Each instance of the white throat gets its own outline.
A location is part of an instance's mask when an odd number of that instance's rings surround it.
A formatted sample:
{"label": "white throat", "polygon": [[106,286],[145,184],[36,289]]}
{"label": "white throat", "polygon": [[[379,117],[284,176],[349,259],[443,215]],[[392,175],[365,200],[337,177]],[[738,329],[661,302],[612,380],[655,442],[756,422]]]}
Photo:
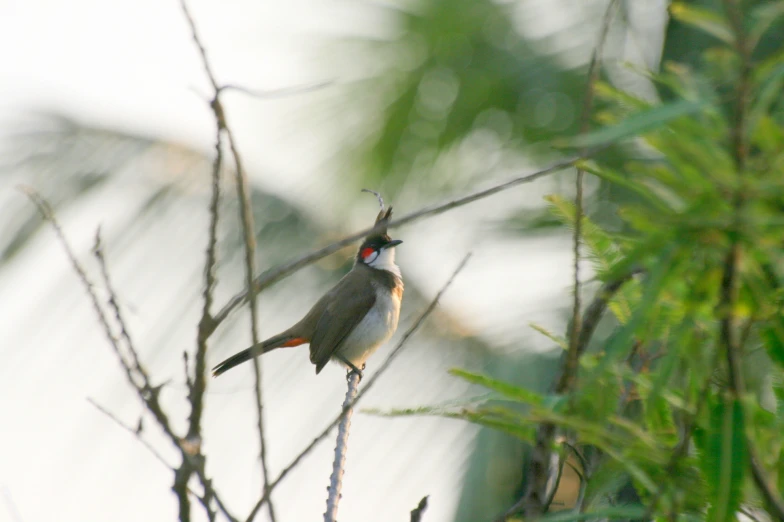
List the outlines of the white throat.
{"label": "white throat", "polygon": [[376,269],[385,270],[395,274],[397,277],[402,279],[400,268],[395,263],[395,252],[394,248],[381,249],[378,254],[368,265]]}

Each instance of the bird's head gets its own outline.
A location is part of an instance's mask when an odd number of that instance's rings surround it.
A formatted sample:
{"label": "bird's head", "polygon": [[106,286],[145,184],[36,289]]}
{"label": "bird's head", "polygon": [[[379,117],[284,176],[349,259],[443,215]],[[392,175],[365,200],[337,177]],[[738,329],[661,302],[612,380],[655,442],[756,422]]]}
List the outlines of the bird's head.
{"label": "bird's head", "polygon": [[400,240],[394,240],[387,234],[386,225],[391,217],[392,209],[391,207],[385,211],[383,209],[379,214],[376,220],[377,229],[365,238],[358,251],[356,261],[376,269],[387,270],[399,275],[399,269],[395,263],[395,253],[394,248],[403,242]]}

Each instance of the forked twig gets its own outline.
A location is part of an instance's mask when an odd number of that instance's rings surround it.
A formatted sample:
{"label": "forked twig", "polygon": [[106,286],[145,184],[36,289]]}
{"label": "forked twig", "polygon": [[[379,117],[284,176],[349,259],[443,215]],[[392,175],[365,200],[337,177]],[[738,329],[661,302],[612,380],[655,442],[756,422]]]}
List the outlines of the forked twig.
{"label": "forked twig", "polygon": [[[220,100],[221,88],[213,71],[198,33],[195,22],[188,8],[185,0],[181,0],[181,6],[191,30],[193,39],[198,49],[205,72],[213,88],[214,96],[210,104],[215,116],[218,133],[222,131],[226,133],[230,150],[234,160],[239,204],[240,219],[242,224],[245,249],[245,257],[247,294],[249,298],[252,342],[255,346],[259,341],[256,295],[258,291],[252,282],[255,271],[255,256],[256,244],[248,178],[232,131],[227,122],[225,111]],[[264,432],[263,411],[261,358],[254,358],[255,390],[255,401],[257,412],[257,425],[260,449],[260,461],[264,493],[269,489],[269,480],[266,455],[266,441]],[[210,329],[205,328],[205,333],[208,337],[220,321],[212,320]],[[276,520],[273,504],[269,501],[268,510],[272,522]]]}
{"label": "forked twig", "polygon": [[[114,309],[120,330],[127,332],[119,337],[114,334],[107,315],[86,272],[75,256],[49,204],[31,187],[19,187],[38,208],[44,218],[49,221],[73,267],[87,292],[100,323],[117,357],[129,383],[147,409],[151,413],[171,442],[179,451],[183,460],[182,466],[174,472],[181,518],[190,519],[187,483],[179,484],[177,475],[180,470],[194,467],[205,491],[204,498],[213,498],[224,515],[231,521],[236,520],[228,511],[214,489],[202,466],[198,466],[195,461],[202,460],[200,452],[191,452],[183,439],[176,435],[159,401],[160,386],[153,386],[130,339],[130,335],[118,306],[119,301],[110,283],[108,271],[100,244],[100,234],[96,234],[97,240],[96,257],[101,267],[105,285],[110,295],[109,302]],[[129,358],[124,353],[124,349],[132,353]]]}

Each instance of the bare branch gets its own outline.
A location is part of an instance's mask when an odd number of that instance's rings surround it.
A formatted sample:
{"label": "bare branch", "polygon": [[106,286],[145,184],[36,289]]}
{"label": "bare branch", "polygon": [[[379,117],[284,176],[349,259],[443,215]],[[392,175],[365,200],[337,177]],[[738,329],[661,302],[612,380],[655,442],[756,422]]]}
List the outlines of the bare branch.
{"label": "bare branch", "polygon": [[[555,390],[559,394],[570,393],[574,388],[578,370],[580,353],[581,317],[580,249],[582,236],[583,206],[583,170],[578,167],[576,176],[575,221],[573,236],[573,299],[572,324],[569,347],[564,362],[563,372]],[[550,449],[556,432],[555,426],[545,422],[539,428],[537,434],[537,442],[531,462],[530,481],[527,491],[521,500],[526,518],[534,518],[542,515],[547,509],[547,487],[549,476]],[[593,103],[594,87],[599,75],[599,65],[602,59],[604,46],[609,30],[617,0],[610,0],[605,13],[598,41],[592,53],[581,118],[581,132],[587,131]]]}
{"label": "bare branch", "polygon": [[[570,344],[565,363],[564,379],[562,382],[563,388],[556,393],[562,393],[573,388],[576,377],[578,361],[577,351],[578,339],[581,327],[580,320],[581,309],[580,248],[582,239],[583,205],[583,181],[584,171],[578,167],[576,179],[575,214],[575,224],[573,234],[573,298],[572,325],[570,339]],[[610,26],[618,0],[610,0],[604,15],[598,42],[592,53],[588,74],[588,78],[581,117],[581,133],[587,132],[590,125],[590,115],[592,111],[595,85],[598,80],[603,53]]]}
{"label": "bare branch", "polygon": [[[191,30],[194,41],[197,45],[206,74],[214,90],[214,97],[211,104],[215,117],[218,134],[225,131],[235,166],[240,217],[243,228],[245,248],[246,280],[250,306],[251,329],[252,341],[255,346],[259,341],[257,318],[256,288],[253,283],[253,275],[255,271],[255,253],[256,247],[254,222],[251,204],[248,178],[235,139],[226,119],[225,111],[220,100],[221,89],[207,57],[205,48],[201,41],[193,18],[189,11],[185,0],[181,0],[181,5]],[[257,413],[257,424],[260,447],[260,459],[264,493],[268,491],[269,481],[266,457],[266,442],[264,434],[261,358],[254,358],[255,386],[255,397]],[[268,501],[268,510],[272,522],[276,520],[273,504]],[[214,320],[211,329],[204,328],[203,332],[207,337],[211,334],[216,324]],[[204,378],[205,367],[200,378]],[[220,138],[217,146],[220,147]]]}
{"label": "bare branch", "polygon": [[252,522],[259,510],[268,499],[269,494],[277,487],[293,468],[323,440],[327,437],[334,427],[338,425],[350,409],[354,407],[369,390],[383,373],[388,369],[392,362],[406,344],[409,338],[418,330],[437,305],[441,297],[450,286],[456,277],[463,269],[471,256],[470,252],[463,259],[447,281],[428,306],[405,333],[375,373],[370,377],[349,406],[344,408],[338,416],[305,448],[299,453],[289,465],[284,468],[275,480],[271,482],[267,493],[261,497],[245,521]]}
{"label": "bare branch", "polygon": [[309,85],[299,86],[269,90],[252,89],[233,84],[224,84],[219,88],[219,92],[229,91],[233,90],[249,96],[261,99],[267,99],[280,98],[300,94],[316,91],[334,84],[334,81],[325,81]]}
{"label": "bare branch", "polygon": [[[592,150],[584,155],[559,162],[533,173],[517,177],[494,186],[445,203],[426,207],[389,222],[388,227],[395,228],[437,215],[512,188],[521,184],[529,183],[552,173],[572,166],[579,161],[588,157],[596,151]],[[323,258],[336,252],[373,232],[380,230],[382,225],[361,230],[338,241],[304,255],[290,262],[268,269],[255,278],[254,283],[255,290],[259,292],[271,286],[291,274]],[[247,291],[243,291],[230,299],[214,317],[214,327],[216,327],[228,317],[233,310],[247,301]]]}
{"label": "bare branch", "polygon": [[[153,386],[147,373],[130,341],[131,337],[122,320],[122,315],[119,311],[119,301],[112,287],[100,244],[100,235],[97,234],[97,247],[95,253],[103,274],[105,286],[110,294],[109,300],[113,307],[121,329],[127,332],[119,338],[113,334],[107,315],[101,305],[92,283],[81,265],[76,258],[55,217],[50,205],[31,187],[22,187],[22,189],[37,207],[45,219],[50,222],[56,234],[88,294],[109,342],[118,358],[129,383],[136,392],[144,405],[152,414],[172,443],[181,453],[183,461],[182,469],[187,464],[194,467],[194,455],[187,450],[186,443],[176,435],[170,425],[168,417],[160,405],[159,396],[162,385]],[[212,487],[210,481],[205,474],[202,466],[197,466],[196,471],[205,490],[205,497],[214,498],[224,514],[231,521],[237,520],[226,509]],[[181,514],[185,519],[189,519],[189,511],[183,508],[190,504],[187,495],[187,482],[178,492]],[[123,354],[122,341],[127,344],[126,349],[132,354],[130,360]]]}
{"label": "bare branch", "polygon": [[378,192],[365,188],[364,188],[360,191],[370,193],[376,196],[380,206],[380,210],[383,211],[385,210],[385,206],[383,198]]}
{"label": "bare branch", "polygon": [[[609,302],[625,283],[629,281],[637,272],[631,271],[615,280],[604,284],[600,289],[592,302],[586,309],[582,317],[583,327],[580,332],[576,349],[578,359],[585,352]],[[536,440],[532,451],[529,472],[535,481],[539,475],[549,479],[550,459],[550,449],[555,438],[555,426],[550,423],[542,423],[537,431]],[[528,493],[512,506],[500,520],[505,520],[512,515],[528,508],[532,494],[530,488]],[[543,509],[547,500],[546,491],[547,480],[545,480],[545,489],[542,497],[542,503],[538,508]],[[559,382],[564,378],[562,374]]]}
{"label": "bare branch", "polygon": [[361,374],[353,370],[347,375],[347,391],[342,408],[345,412],[339,424],[332,470],[328,492],[327,506],[324,515],[324,522],[335,522],[337,519],[338,503],[341,497],[342,481],[348,445],[349,430],[353,411],[352,404],[356,396]]}
{"label": "bare branch", "polygon": [[121,335],[124,338],[133,361],[134,368],[139,374],[143,378],[145,386],[149,387],[149,380],[148,375],[141,365],[139,357],[123,318],[116,295],[111,283],[103,252],[100,234],[100,226],[96,230],[93,252],[99,263],[103,280],[109,294],[108,304],[115,314],[115,318],[121,330]]}
{"label": "bare branch", "polygon": [[49,221],[66,254],[89,296],[97,316],[106,336],[125,371],[128,380],[134,388],[136,384],[134,375],[130,370],[130,365],[126,361],[119,343],[119,339],[114,335],[106,314],[101,305],[93,284],[89,279],[85,271],[77,259],[60,226],[49,203],[32,187],[19,185],[18,189],[24,193],[34,203],[45,220]]}
{"label": "bare branch", "polygon": [[411,515],[410,522],[421,522],[423,515],[427,508],[428,504],[428,500],[429,496],[424,496],[421,500],[416,508],[411,511]]}
{"label": "bare branch", "polygon": [[87,401],[103,414],[113,421],[120,427],[135,437],[152,455],[168,469],[174,472],[175,468],[165,460],[165,459],[150,443],[143,438],[138,430],[124,423],[112,413],[93,399],[88,397]]}
{"label": "bare branch", "polygon": [[784,520],[784,504],[779,496],[776,492],[775,486],[770,483],[765,470],[760,463],[756,455],[753,447],[749,443],[751,469],[754,482],[765,501],[767,509],[772,511],[775,519],[780,520]]}

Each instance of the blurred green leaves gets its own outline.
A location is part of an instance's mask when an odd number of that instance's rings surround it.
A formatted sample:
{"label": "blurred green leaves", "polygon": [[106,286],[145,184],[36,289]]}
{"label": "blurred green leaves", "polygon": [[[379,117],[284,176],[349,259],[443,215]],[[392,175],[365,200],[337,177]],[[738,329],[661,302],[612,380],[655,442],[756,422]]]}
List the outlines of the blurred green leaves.
{"label": "blurred green leaves", "polygon": [[443,187],[463,178],[432,171],[439,155],[469,140],[480,154],[507,148],[514,149],[576,132],[583,90],[578,73],[559,66],[520,33],[514,22],[519,7],[512,3],[466,0],[432,0],[417,3],[416,7],[396,12],[400,30],[398,39],[387,42],[360,42],[359,46],[370,47],[377,56],[393,56],[392,63],[382,74],[357,86],[352,101],[369,93],[380,93],[381,114],[373,115],[376,130],[354,159],[357,167],[368,173],[364,180],[396,194],[414,172],[421,187]]}
{"label": "blurred green leaves", "polygon": [[[624,158],[600,156],[580,166],[604,187],[586,207],[597,211],[582,218],[582,242],[599,282],[607,284],[632,271],[641,273],[613,296],[607,306],[612,313],[610,336],[592,343],[581,359],[577,388],[566,397],[531,391],[524,383],[504,381],[479,373],[458,370],[451,373],[496,394],[491,401],[448,410],[428,410],[423,413],[463,419],[526,439],[542,422],[557,426],[562,437],[555,440],[581,451],[596,450],[600,456],[586,475],[585,498],[573,513],[556,515],[554,519],[580,520],[585,507],[598,514],[629,485],[653,516],[680,516],[717,521],[735,520],[741,507],[759,504],[748,470],[751,448],[758,450],[770,476],[784,477],[784,453],[779,439],[784,420],[784,331],[781,282],[784,275],[784,97],[784,31],[778,31],[784,11],[781,2],[745,1],[741,21],[729,19],[722,3],[707,1],[671,3],[672,21],[664,55],[684,59],[665,63],[660,72],[649,75],[662,94],[662,101],[652,101],[603,82],[596,86],[598,108],[593,116],[602,126],[576,138],[566,129],[557,136],[534,136],[576,148],[624,144]],[[546,197],[552,218],[529,212],[535,219],[529,230],[553,227],[552,217],[566,229],[573,229],[577,217],[571,194],[558,193]],[[736,395],[728,385],[727,343],[719,327],[729,315],[733,339],[737,339],[747,388]],[[720,290],[727,282],[726,259],[731,248],[738,249],[737,275],[729,302]],[[737,27],[746,28],[752,62],[744,65],[738,49]],[[532,325],[561,353],[568,340],[541,326]],[[748,158],[738,171],[738,138],[748,142]],[[738,100],[738,84],[750,68],[747,99]],[[598,220],[603,203],[615,212]],[[610,202],[599,199],[609,193],[616,195]],[[587,302],[599,298],[584,290]],[[695,36],[692,49],[684,35]],[[514,131],[528,137],[516,123]]]}

